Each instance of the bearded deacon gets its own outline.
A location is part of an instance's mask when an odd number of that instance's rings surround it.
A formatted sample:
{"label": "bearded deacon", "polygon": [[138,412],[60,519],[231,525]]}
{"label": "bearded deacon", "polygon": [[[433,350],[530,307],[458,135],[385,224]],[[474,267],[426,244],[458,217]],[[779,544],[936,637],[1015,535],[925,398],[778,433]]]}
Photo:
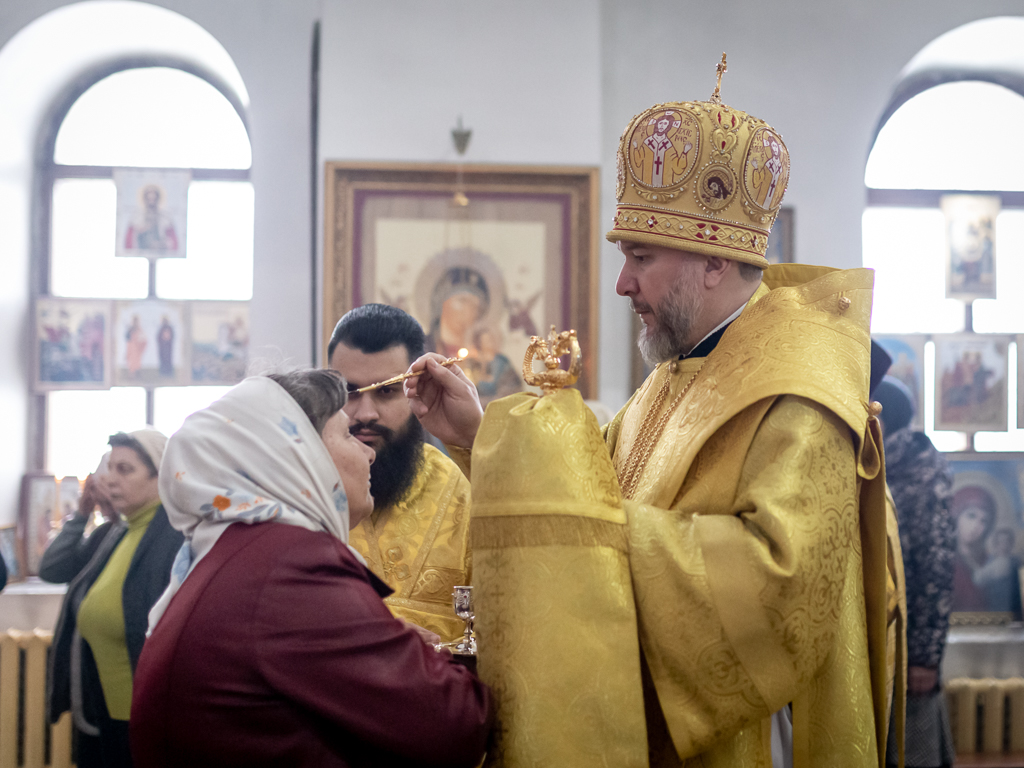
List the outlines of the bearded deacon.
{"label": "bearded deacon", "polygon": [[349,311],[338,321],[329,343],[328,364],[346,378],[349,394],[345,409],[353,435],[376,452],[370,479],[375,511],[350,532],[349,544],[365,558],[370,568],[396,592],[384,600],[394,614],[450,642],[463,634],[464,624],[453,614],[452,587],[471,583],[471,558],[468,546],[470,482],[450,459],[426,440],[424,430],[412,412],[400,384],[372,387],[406,371],[412,361],[424,353],[424,333],[417,321],[403,310],[384,304],[367,304]]}

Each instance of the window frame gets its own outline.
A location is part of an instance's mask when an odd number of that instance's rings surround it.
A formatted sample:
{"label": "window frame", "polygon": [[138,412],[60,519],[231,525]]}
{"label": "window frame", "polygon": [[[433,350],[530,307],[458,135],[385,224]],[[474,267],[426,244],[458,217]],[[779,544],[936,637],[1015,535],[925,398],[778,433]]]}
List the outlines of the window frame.
{"label": "window frame", "polygon": [[[944,68],[934,67],[916,72],[902,80],[896,87],[874,129],[864,163],[865,170],[869,159],[882,128],[901,106],[914,97],[932,88],[956,82],[983,82],[1003,86],[1024,98],[1024,75],[1006,70],[962,68]],[[941,210],[941,198],[945,195],[982,195],[999,197],[1002,210],[1024,210],[1024,191],[939,189],[876,188],[864,184],[865,194],[864,212],[872,208],[923,208]],[[973,302],[964,302],[964,333],[973,333]],[[965,432],[967,442],[966,451],[976,452],[975,432]],[[927,341],[931,341],[932,333],[927,333]],[[1018,348],[1017,354],[1023,354],[1024,350]],[[986,455],[988,451],[980,451],[979,455]],[[1018,389],[1024,384],[1018,380]],[[1015,429],[1011,423],[1009,430]]]}
{"label": "window frame", "polygon": [[[118,58],[83,71],[65,86],[40,124],[34,156],[32,176],[30,247],[30,294],[32,298],[51,296],[52,211],[53,191],[56,181],[63,179],[112,179],[115,166],[64,165],[54,161],[55,145],[60,128],[72,107],[89,88],[110,76],[122,71],[157,67],[176,69],[205,80],[226,98],[240,118],[252,146],[252,138],[246,110],[238,96],[224,80],[210,70],[174,56],[137,55]],[[41,471],[45,470],[48,447],[48,394],[30,392],[28,422],[28,470]],[[251,165],[246,169],[186,168],[191,172],[193,181],[220,181],[251,182]],[[146,423],[153,423],[155,386],[146,386]],[[148,298],[156,298],[156,260],[149,259]]]}
{"label": "window frame", "polygon": [[[865,161],[865,167],[882,129],[900,107],[914,97],[932,88],[956,82],[985,82],[1005,87],[1024,98],[1024,75],[1003,70],[979,70],[963,68],[932,68],[916,72],[900,82],[894,91],[874,128]],[[1024,191],[970,190],[946,189],[942,190],[893,188],[872,188],[865,185],[865,207],[902,207],[939,208],[941,196],[949,194],[987,195],[1000,197],[1002,209],[1024,209]]]}

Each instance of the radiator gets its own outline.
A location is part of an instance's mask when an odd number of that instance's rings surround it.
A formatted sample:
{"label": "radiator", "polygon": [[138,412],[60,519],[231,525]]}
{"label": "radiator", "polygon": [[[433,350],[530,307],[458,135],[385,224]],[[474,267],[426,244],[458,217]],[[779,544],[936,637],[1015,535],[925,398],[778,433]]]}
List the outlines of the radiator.
{"label": "radiator", "polygon": [[991,678],[978,679],[956,678],[946,682],[945,690],[954,742],[957,754],[976,753],[1024,753],[1024,678],[995,679]]}
{"label": "radiator", "polygon": [[52,633],[38,630],[31,632],[9,630],[0,634],[0,768],[67,768],[72,765],[72,730],[70,713],[66,713],[56,725],[48,726],[45,713],[47,653],[52,639]]}

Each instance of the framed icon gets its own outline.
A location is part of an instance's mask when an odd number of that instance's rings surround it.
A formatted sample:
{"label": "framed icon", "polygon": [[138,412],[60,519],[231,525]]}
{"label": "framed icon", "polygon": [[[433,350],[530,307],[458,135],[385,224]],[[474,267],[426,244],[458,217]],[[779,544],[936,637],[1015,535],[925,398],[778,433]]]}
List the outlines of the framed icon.
{"label": "framed icon", "polygon": [[328,162],[326,168],[324,310],[324,346],[336,321],[349,309],[370,302],[388,303],[409,312],[423,326],[430,350],[468,358],[463,366],[485,400],[523,389],[519,364],[532,335],[546,335],[551,325],[578,330],[585,368],[577,386],[588,399],[597,396],[597,168],[471,166]]}

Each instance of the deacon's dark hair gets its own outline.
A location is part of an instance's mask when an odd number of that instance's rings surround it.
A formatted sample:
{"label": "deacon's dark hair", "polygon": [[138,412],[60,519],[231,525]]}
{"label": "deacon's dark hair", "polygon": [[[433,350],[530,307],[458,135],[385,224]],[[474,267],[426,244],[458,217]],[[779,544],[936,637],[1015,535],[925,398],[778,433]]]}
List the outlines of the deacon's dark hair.
{"label": "deacon's dark hair", "polygon": [[368,354],[379,352],[399,344],[405,347],[410,363],[424,353],[425,341],[424,333],[418,322],[407,313],[395,307],[385,304],[373,303],[358,307],[345,314],[338,322],[332,334],[328,348],[328,363],[337,345],[341,343]]}
{"label": "deacon's dark hair", "polygon": [[317,432],[322,436],[323,430],[328,420],[344,407],[347,401],[347,386],[343,377],[334,369],[310,369],[278,374],[269,374],[268,377],[282,387],[301,408]]}
{"label": "deacon's dark hair", "polygon": [[149,472],[149,477],[156,477],[158,474],[158,469],[155,465],[152,459],[139,441],[125,432],[119,432],[109,437],[108,444],[112,447],[123,447],[131,449],[137,454],[140,460]]}

